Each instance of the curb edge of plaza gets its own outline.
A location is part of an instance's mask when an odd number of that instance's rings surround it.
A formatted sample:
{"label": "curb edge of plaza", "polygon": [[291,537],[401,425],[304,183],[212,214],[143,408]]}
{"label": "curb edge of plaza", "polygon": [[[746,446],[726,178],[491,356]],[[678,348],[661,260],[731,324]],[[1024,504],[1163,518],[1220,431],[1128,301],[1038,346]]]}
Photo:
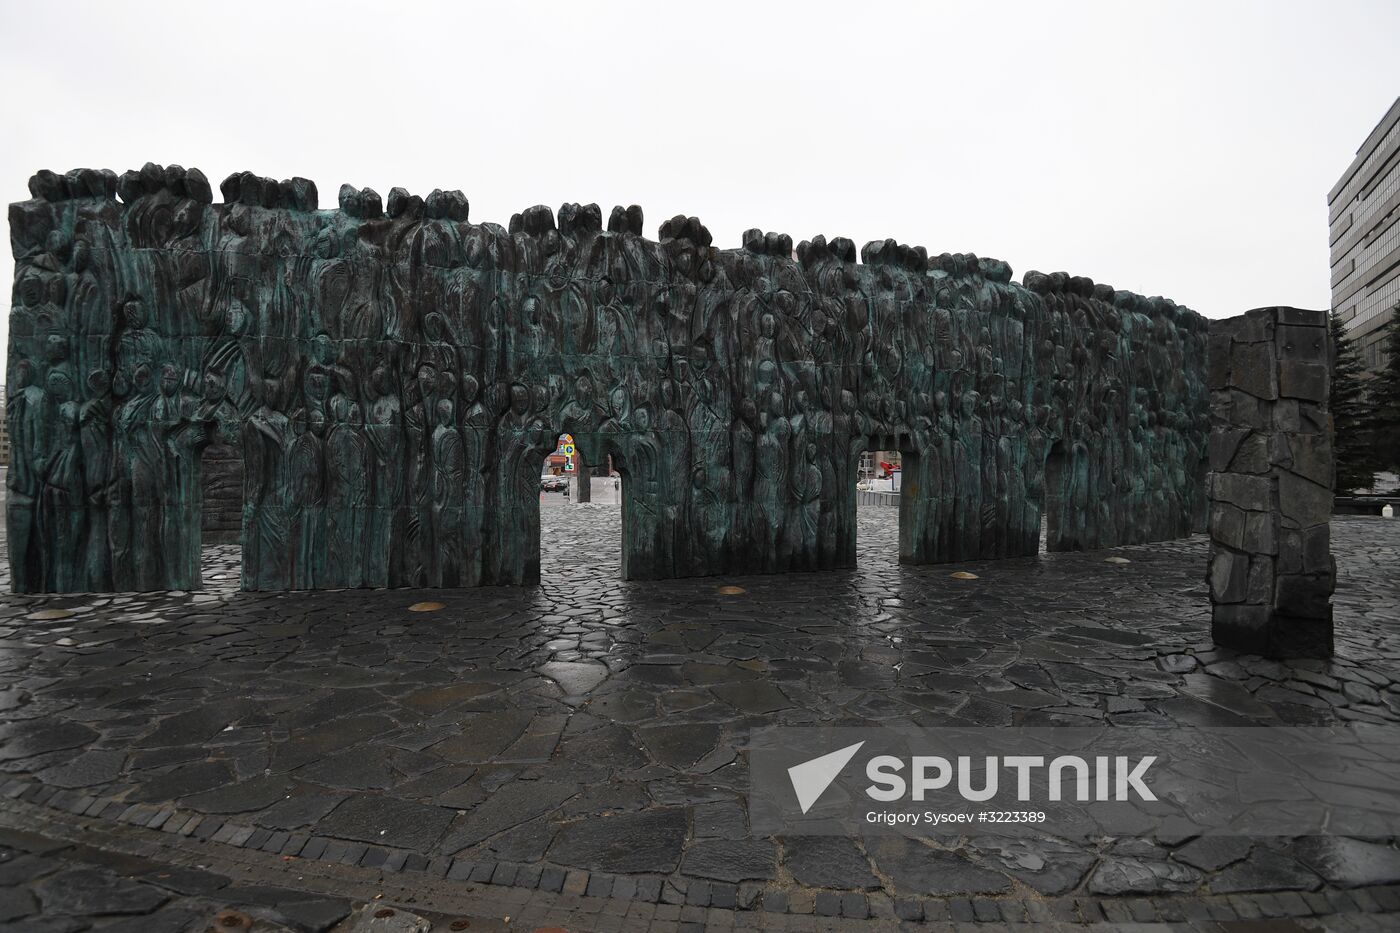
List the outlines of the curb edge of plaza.
{"label": "curb edge of plaza", "polygon": [[1203,924],[1353,915],[1400,916],[1400,885],[1234,894],[1007,896],[893,897],[887,894],[823,890],[761,882],[730,884],[656,875],[622,876],[576,869],[442,857],[307,834],[273,831],[169,805],[134,804],[18,779],[0,782],[0,829],[100,852],[247,877],[243,880],[310,894],[446,914],[508,915],[529,905],[558,919],[598,914],[651,921],[684,920],[704,914],[708,923],[746,913],[769,927],[778,915],[850,921],[1080,925],[1162,923]]}

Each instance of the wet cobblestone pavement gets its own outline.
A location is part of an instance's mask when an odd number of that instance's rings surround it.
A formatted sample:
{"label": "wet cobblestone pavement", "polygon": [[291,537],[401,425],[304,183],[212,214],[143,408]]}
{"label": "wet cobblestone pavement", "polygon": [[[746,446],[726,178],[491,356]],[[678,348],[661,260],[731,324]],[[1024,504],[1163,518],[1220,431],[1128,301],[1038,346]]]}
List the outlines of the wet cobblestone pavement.
{"label": "wet cobblestone pavement", "polygon": [[1266,917],[1306,918],[1287,928],[1388,929],[1400,908],[1400,854],[1388,840],[1188,839],[936,839],[752,838],[745,821],[746,733],[759,725],[1235,725],[1400,721],[1400,521],[1336,519],[1338,657],[1329,662],[1279,663],[1211,648],[1203,538],[1107,551],[939,567],[900,567],[894,509],[862,510],[859,569],[845,573],[620,583],[617,508],[553,503],[543,511],[543,585],[533,589],[238,594],[236,548],[208,550],[205,592],[50,598],[5,597],[0,605],[0,795],[0,929],[204,929],[225,906],[258,929],[411,929],[355,908],[378,893],[449,928],[456,897],[481,926],[561,923],[577,930],[699,925],[807,929],[833,924],[1162,922],[1198,929]]}

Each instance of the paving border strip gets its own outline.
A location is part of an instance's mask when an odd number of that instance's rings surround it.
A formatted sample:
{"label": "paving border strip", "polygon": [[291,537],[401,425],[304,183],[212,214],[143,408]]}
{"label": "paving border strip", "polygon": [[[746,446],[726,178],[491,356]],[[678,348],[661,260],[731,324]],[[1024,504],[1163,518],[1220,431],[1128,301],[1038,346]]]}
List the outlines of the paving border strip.
{"label": "paving border strip", "polygon": [[128,803],[18,779],[0,781],[0,797],[10,802],[0,812],[0,826],[192,867],[242,867],[259,874],[296,872],[294,889],[346,898],[346,884],[378,890],[388,903],[429,904],[434,912],[494,914],[530,905],[556,921],[584,912],[644,919],[733,923],[735,913],[785,914],[858,921],[1041,923],[1065,924],[1211,922],[1367,914],[1400,914],[1400,885],[1234,894],[1105,897],[1078,895],[1042,898],[982,897],[912,898],[796,887],[782,889],[760,882],[733,884],[650,876],[620,876],[561,867],[482,861],[446,856],[430,859],[420,853],[288,831],[274,831],[168,805]]}

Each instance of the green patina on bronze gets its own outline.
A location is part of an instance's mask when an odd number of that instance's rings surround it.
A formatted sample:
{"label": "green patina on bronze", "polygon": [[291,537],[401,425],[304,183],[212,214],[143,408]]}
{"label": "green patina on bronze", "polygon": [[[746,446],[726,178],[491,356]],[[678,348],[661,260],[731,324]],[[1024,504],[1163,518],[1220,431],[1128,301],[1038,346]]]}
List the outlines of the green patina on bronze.
{"label": "green patina on bronze", "polygon": [[460,191],[414,196],[341,187],[339,210],[319,211],[314,183],[237,174],[224,181],[220,205],[199,171],[149,164],[138,172],[41,172],[30,181],[32,199],[9,207],[17,277],[10,321],[10,426],[13,448],[7,513],[13,586],[17,592],[189,589],[199,586],[200,451],[215,441],[240,447],[244,458],[243,587],[251,589],[522,584],[538,579],[538,474],[559,433],[572,433],[585,463],[614,462],[624,475],[625,578],[833,569],[854,564],[856,461],[866,448],[904,452],[900,557],[921,564],[1035,554],[1045,514],[1051,551],[1182,537],[1203,524],[1206,322],[1188,309],[1065,275],[1030,273],[1017,285],[1006,262],[875,241],[861,251],[845,238],[805,242],[749,230],[739,250],[718,250],[695,217],[663,222],[658,242],[643,238],[640,208],[614,209],[605,229],[597,205],[530,208],[502,226],[470,223]]}

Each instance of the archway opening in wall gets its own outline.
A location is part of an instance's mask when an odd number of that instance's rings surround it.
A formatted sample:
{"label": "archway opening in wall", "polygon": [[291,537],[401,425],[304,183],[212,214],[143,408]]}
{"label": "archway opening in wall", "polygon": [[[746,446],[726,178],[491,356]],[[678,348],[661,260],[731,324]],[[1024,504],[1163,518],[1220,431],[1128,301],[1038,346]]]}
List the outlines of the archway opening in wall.
{"label": "archway opening in wall", "polygon": [[1044,472],[1044,487],[1039,549],[1043,553],[1054,549],[1054,543],[1061,541],[1064,530],[1066,500],[1065,493],[1068,476],[1068,460],[1067,447],[1064,440],[1059,440],[1054,443],[1046,457]]}
{"label": "archway opening in wall", "polygon": [[624,526],[623,506],[627,480],[620,463],[609,453],[600,454],[597,463],[591,463],[581,448],[566,434],[560,436],[558,448],[544,459],[540,479],[539,502],[540,530],[540,582],[545,585],[562,580],[598,579],[615,581],[621,578]]}
{"label": "archway opening in wall", "polygon": [[849,540],[840,541],[842,561],[837,566],[859,566],[861,556],[875,555],[897,561],[903,555],[904,491],[908,459],[899,449],[900,445],[894,438],[869,437],[857,438],[850,456],[847,478],[852,487],[847,494],[855,498],[854,525],[849,531]]}
{"label": "archway opening in wall", "polygon": [[241,573],[241,535],[244,467],[240,451],[235,445],[223,442],[214,442],[205,447],[201,455],[200,481],[201,491],[201,577],[204,588],[217,589],[237,588]]}

